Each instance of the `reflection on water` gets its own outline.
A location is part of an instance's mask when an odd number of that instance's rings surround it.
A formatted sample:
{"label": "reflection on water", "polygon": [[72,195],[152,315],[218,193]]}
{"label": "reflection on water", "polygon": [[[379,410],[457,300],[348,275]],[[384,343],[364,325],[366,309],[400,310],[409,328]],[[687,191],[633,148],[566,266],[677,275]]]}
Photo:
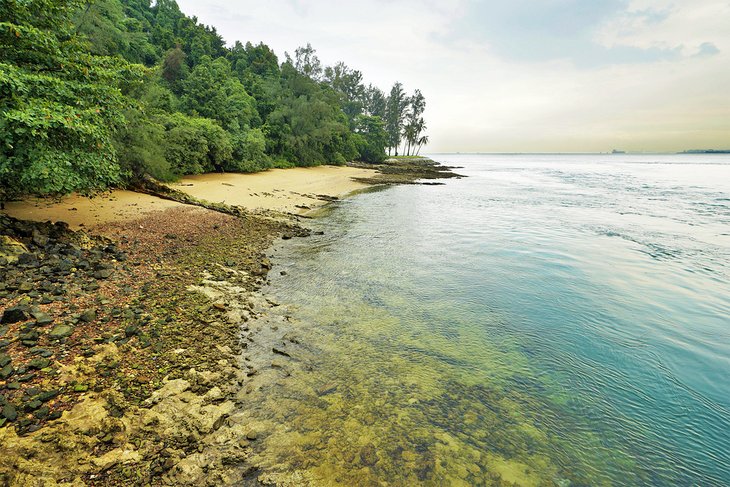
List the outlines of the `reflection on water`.
{"label": "reflection on water", "polygon": [[[312,223],[325,234],[278,247],[270,292],[282,304],[258,325],[277,329],[279,353],[268,372],[272,378],[250,392],[243,407],[248,420],[263,434],[257,443],[258,481],[290,485],[721,485],[730,483],[730,404],[728,318],[730,312],[728,206],[723,202],[730,193],[721,181],[730,181],[730,165],[714,160],[709,171],[697,159],[658,161],[611,159],[607,162],[559,156],[543,157],[450,156],[449,164],[463,163],[471,177],[439,187],[398,187],[361,195],[345,202]],[[705,180],[695,174],[700,168],[709,172]]]}

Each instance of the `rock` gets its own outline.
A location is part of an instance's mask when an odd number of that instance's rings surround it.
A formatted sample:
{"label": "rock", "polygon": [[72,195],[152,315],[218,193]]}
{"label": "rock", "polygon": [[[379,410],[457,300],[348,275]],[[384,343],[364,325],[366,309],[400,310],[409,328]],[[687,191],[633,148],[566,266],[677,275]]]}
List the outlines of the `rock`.
{"label": "rock", "polygon": [[49,314],[41,312],[35,312],[37,313],[32,313],[33,316],[36,320],[36,325],[39,326],[45,326],[51,324],[54,320]]}
{"label": "rock", "polygon": [[273,347],[272,350],[273,353],[287,357],[291,357],[291,355],[285,351],[276,347]]}
{"label": "rock", "polygon": [[44,419],[48,417],[50,412],[48,406],[41,406],[39,409],[32,414],[38,419]]}
{"label": "rock", "polygon": [[42,392],[36,396],[37,399],[44,403],[51,399],[55,398],[56,397],[60,394],[60,390],[56,389],[55,389],[47,391],[43,392]]}
{"label": "rock", "polygon": [[3,417],[9,421],[13,421],[17,419],[17,411],[15,407],[11,404],[7,403],[2,409],[2,413],[1,411],[2,418]]}
{"label": "rock", "polygon": [[8,383],[5,387],[9,390],[16,390],[20,389],[20,384],[18,381],[14,381],[16,382]]}
{"label": "rock", "polygon": [[86,310],[79,315],[79,320],[86,323],[89,323],[96,320],[97,318],[97,314],[95,310]]}
{"label": "rock", "polygon": [[51,362],[50,359],[46,358],[36,358],[31,360],[28,364],[28,368],[32,369],[36,369],[38,370],[43,369],[49,366]]}
{"label": "rock", "polygon": [[367,466],[372,466],[376,464],[379,460],[375,447],[372,443],[370,443],[361,448],[359,455],[361,463]]}
{"label": "rock", "polygon": [[15,307],[6,308],[3,313],[2,318],[0,318],[0,323],[5,324],[10,324],[28,320],[29,316],[27,312],[27,307],[23,306],[13,306]]}
{"label": "rock", "polygon": [[30,353],[34,355],[39,355],[42,357],[47,358],[52,356],[53,352],[49,350],[44,348],[37,347],[30,350]]}
{"label": "rock", "polygon": [[0,353],[0,367],[3,367],[10,363],[12,359],[11,358],[10,356],[4,353]]}
{"label": "rock", "polygon": [[109,278],[113,274],[113,270],[111,269],[102,269],[94,273],[94,277],[97,279],[105,279]]}
{"label": "rock", "polygon": [[59,324],[54,327],[49,334],[50,339],[59,339],[67,337],[71,335],[74,331],[73,327],[67,324]]}
{"label": "rock", "polygon": [[32,282],[23,281],[18,287],[18,291],[22,293],[27,293],[33,290],[35,286]]}
{"label": "rock", "polygon": [[41,407],[42,405],[41,401],[34,399],[24,405],[24,410],[28,412],[34,411]]}
{"label": "rock", "polygon": [[246,434],[246,438],[249,440],[253,441],[257,439],[258,437],[258,435],[256,431],[252,429],[253,430],[249,430]]}
{"label": "rock", "polygon": [[338,386],[336,383],[329,383],[317,388],[316,392],[318,396],[322,396],[327,395],[333,393],[337,390]]}
{"label": "rock", "polygon": [[22,243],[3,234],[0,238],[0,255],[9,263],[17,262],[20,255],[27,254],[28,250]]}
{"label": "rock", "polygon": [[80,393],[87,392],[89,388],[89,386],[85,384],[76,384],[73,389],[75,393],[76,392]]}
{"label": "rock", "polygon": [[12,376],[14,372],[12,365],[8,364],[0,369],[0,379],[5,380]]}

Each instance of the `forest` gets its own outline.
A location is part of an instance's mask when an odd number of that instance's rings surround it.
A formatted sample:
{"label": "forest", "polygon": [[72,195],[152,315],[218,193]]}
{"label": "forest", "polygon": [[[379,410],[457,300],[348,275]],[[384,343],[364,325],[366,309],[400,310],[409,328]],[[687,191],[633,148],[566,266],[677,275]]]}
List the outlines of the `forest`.
{"label": "forest", "polygon": [[323,66],[311,44],[298,48],[281,62],[268,45],[236,42],[229,47],[216,30],[181,12],[175,0],[0,0],[0,200],[26,195],[58,195],[74,192],[88,194],[110,187],[132,185],[147,175],[166,182],[188,174],[218,171],[253,172],[270,168],[344,163],[348,161],[381,162],[389,154],[416,154],[428,140],[424,119],[425,99],[419,89],[409,95],[398,81],[388,92],[363,81],[363,74],[340,61],[333,66]]}

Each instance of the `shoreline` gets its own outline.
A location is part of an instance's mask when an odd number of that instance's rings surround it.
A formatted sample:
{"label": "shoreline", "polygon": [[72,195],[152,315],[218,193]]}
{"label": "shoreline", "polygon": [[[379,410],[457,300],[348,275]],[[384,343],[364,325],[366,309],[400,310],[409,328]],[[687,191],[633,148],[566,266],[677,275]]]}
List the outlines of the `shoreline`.
{"label": "shoreline", "polygon": [[[154,190],[136,191],[117,189],[91,197],[75,194],[56,199],[40,198],[30,198],[20,201],[7,202],[2,213],[18,219],[37,221],[62,221],[68,223],[72,229],[90,228],[112,222],[133,220],[158,211],[181,207],[185,204],[205,201],[221,207],[240,207],[249,212],[273,212],[281,214],[304,215],[320,208],[328,203],[375,184],[376,169],[367,167],[320,166],[309,168],[273,169],[259,173],[248,174],[234,173],[210,173],[194,176],[187,176],[176,183],[156,184]],[[172,198],[160,197],[159,188],[178,194]],[[189,201],[180,200],[180,196],[188,197]]]}
{"label": "shoreline", "polygon": [[19,320],[0,324],[0,352],[10,359],[0,383],[1,422],[0,431],[0,480],[16,485],[66,481],[79,485],[117,485],[121,483],[205,485],[239,483],[256,468],[247,461],[259,433],[234,414],[242,396],[281,371],[275,348],[257,351],[253,361],[246,351],[258,330],[248,330],[249,321],[264,314],[274,306],[260,290],[272,265],[267,256],[275,240],[309,235],[295,220],[243,210],[242,218],[199,207],[171,202],[164,208],[134,217],[116,215],[116,220],[95,224],[90,234],[73,232],[62,224],[39,224],[2,219],[3,232],[23,246],[15,272],[5,266],[5,286],[0,292],[0,307],[17,309]]}

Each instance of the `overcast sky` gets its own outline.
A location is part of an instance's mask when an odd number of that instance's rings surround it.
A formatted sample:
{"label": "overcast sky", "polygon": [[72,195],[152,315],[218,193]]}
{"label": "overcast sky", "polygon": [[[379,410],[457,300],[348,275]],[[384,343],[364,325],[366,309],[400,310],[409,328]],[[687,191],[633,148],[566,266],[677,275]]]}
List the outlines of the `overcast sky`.
{"label": "overcast sky", "polygon": [[177,0],[184,13],[197,16],[201,23],[215,26],[227,42],[265,42],[281,57],[310,41],[324,65],[341,61],[363,72],[365,80],[388,92],[394,81],[401,81],[409,93],[419,87],[427,99],[426,119],[431,143],[428,152],[610,151],[614,148],[633,151],[673,151],[696,148],[730,148],[730,0],[332,0]]}

